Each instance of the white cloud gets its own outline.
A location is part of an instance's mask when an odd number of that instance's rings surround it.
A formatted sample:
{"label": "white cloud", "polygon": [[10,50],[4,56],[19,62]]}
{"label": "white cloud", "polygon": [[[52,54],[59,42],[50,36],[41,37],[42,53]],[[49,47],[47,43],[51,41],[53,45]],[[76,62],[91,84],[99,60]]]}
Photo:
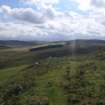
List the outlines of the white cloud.
{"label": "white cloud", "polygon": [[[3,22],[0,23],[0,38],[6,38],[31,40],[35,39],[34,40],[38,39],[42,40],[46,40],[69,39],[74,37],[75,38],[99,38],[105,38],[105,21],[104,16],[105,18],[105,13],[104,2],[105,0],[100,0],[100,2],[97,0],[71,0],[78,4],[78,8],[86,13],[87,13],[88,10],[88,15],[84,15],[78,12],[79,13],[76,12],[67,10],[66,12],[62,12],[62,11],[56,9],[54,5],[58,3],[58,1],[54,0],[55,1],[47,0],[43,0],[41,3],[41,0],[31,0],[31,4],[32,2],[35,6],[36,4],[34,3],[38,3],[41,4],[41,7],[38,5],[40,9],[33,9],[32,7],[28,8],[12,8],[8,6],[4,5],[0,7],[0,12],[1,12],[9,17],[14,18],[9,23]],[[26,1],[29,2],[29,0]],[[103,5],[101,5],[102,2]]]}
{"label": "white cloud", "polygon": [[19,0],[29,4],[58,4],[59,2],[59,0]]}
{"label": "white cloud", "polygon": [[47,35],[47,33],[42,30],[39,29],[41,28],[39,28],[34,25],[27,23],[29,24],[25,23],[27,24],[12,23],[13,22],[7,23],[2,23],[1,21],[0,26],[0,38],[3,39],[10,39],[25,40],[34,40],[42,38],[42,37]]}
{"label": "white cloud", "polygon": [[92,0],[91,3],[93,5],[97,7],[100,7],[103,8],[101,7],[105,8],[105,0]]}
{"label": "white cloud", "polygon": [[[8,23],[1,23],[0,26],[0,35],[3,39],[5,37],[3,36],[13,39],[36,40],[58,40],[63,39],[80,38],[87,38],[92,37],[90,38],[99,37],[105,37],[105,25],[102,24],[102,22],[97,20],[98,16],[96,15],[95,14],[97,13],[94,13],[94,16],[90,14],[90,16],[84,16],[79,14],[72,11],[73,12],[63,13],[58,15],[53,18],[55,19],[50,19],[45,22],[41,24],[32,24],[31,22],[29,23],[11,23],[13,22],[6,24]],[[99,19],[100,21],[100,18]]]}
{"label": "white cloud", "polygon": [[32,5],[36,7],[36,8],[40,10],[41,9],[51,6],[54,6],[60,2],[60,0],[21,0],[19,1],[23,3],[31,6]]}
{"label": "white cloud", "polygon": [[72,0],[78,4],[78,8],[81,10],[86,11],[84,10],[89,10],[90,9],[91,1],[92,0]]}
{"label": "white cloud", "polygon": [[13,8],[13,9],[8,6],[3,5],[2,7],[1,5],[1,11],[5,14],[12,17],[17,19],[18,20],[26,21],[29,22],[38,23],[42,23],[44,21],[44,17],[43,14],[40,13],[35,11],[31,8]]}
{"label": "white cloud", "polygon": [[95,8],[105,8],[105,0],[71,0],[76,3],[77,3],[79,9],[83,11],[91,10]]}
{"label": "white cloud", "polygon": [[3,11],[1,12],[9,16],[18,20],[23,21],[34,23],[39,24],[45,22],[49,19],[53,19],[53,18],[56,14],[56,10],[55,12],[54,8],[51,7],[51,6],[47,8],[45,8],[39,11],[35,10],[31,8],[12,8],[8,6],[4,5],[2,7],[1,5],[0,11]]}

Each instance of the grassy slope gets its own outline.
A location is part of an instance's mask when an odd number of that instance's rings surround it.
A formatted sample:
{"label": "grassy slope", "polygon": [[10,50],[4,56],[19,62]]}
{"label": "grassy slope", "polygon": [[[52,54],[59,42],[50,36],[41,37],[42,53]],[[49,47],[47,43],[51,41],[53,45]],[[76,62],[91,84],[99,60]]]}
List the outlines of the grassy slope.
{"label": "grassy slope", "polygon": [[26,67],[28,66],[26,65],[20,65],[22,66],[17,66],[9,68],[7,68],[0,70],[0,83],[2,83],[2,82],[7,80],[11,77],[18,74],[20,71]]}
{"label": "grassy slope", "polygon": [[[55,70],[52,70],[50,71],[46,74],[42,76],[37,78],[37,94],[40,96],[44,96],[44,95],[49,97],[49,98],[51,105],[65,105],[66,101],[66,99],[64,95],[63,91],[60,85],[61,79],[62,79],[62,75],[64,71],[62,69],[61,71],[57,73],[57,72],[56,68]],[[50,81],[52,86],[50,87],[47,86],[49,81]]]}
{"label": "grassy slope", "polygon": [[[42,71],[47,69],[47,73],[46,71],[43,75],[43,73],[40,75],[36,76],[36,87],[34,88],[35,90],[35,94],[40,97],[48,96],[47,97],[49,98],[50,104],[51,105],[66,105],[66,98],[64,94],[63,89],[61,86],[61,83],[64,72],[65,72],[64,69],[67,65],[66,64],[64,68],[64,65],[61,70],[61,67],[53,66],[55,65],[57,61],[55,57],[55,59],[51,58],[52,59],[48,59],[43,62],[43,59],[42,61],[41,68],[39,68],[39,70],[42,69]],[[22,97],[23,100],[21,101],[25,104],[23,105],[27,104],[23,101],[30,95],[30,92],[26,92]],[[46,66],[48,64],[52,67],[47,68]],[[61,62],[63,61],[60,62],[58,61],[60,65],[66,61]],[[52,86],[47,86],[50,84],[48,84],[50,81],[51,85]],[[52,61],[49,60],[53,59],[52,60]],[[59,71],[58,73],[56,72]],[[61,60],[63,60],[62,58]]]}
{"label": "grassy slope", "polygon": [[[48,64],[52,67],[49,67],[48,72],[42,75],[37,77],[36,81],[37,85],[37,87],[35,87],[36,91],[36,94],[41,97],[41,96],[45,96],[49,97],[49,99],[51,103],[51,105],[65,105],[66,101],[66,97],[64,96],[63,89],[62,89],[60,84],[62,80],[62,77],[64,73],[64,69],[67,65],[65,61],[62,59],[57,60],[57,58],[53,59],[52,57],[51,59],[47,59],[42,65],[40,69],[43,69],[44,66],[44,69],[47,69],[44,65]],[[0,81],[6,80],[15,75],[22,70],[28,66],[26,65],[22,65],[20,66],[16,66],[8,68],[1,69],[0,72]],[[29,97],[27,96],[31,93],[25,92],[27,93],[23,94],[23,97]],[[48,82],[51,81],[52,86],[50,87],[48,87]],[[59,67],[59,65],[63,65],[61,64],[65,63],[63,67]],[[57,62],[59,63],[58,67],[55,66]],[[24,102],[24,98],[21,99],[23,99],[22,101]],[[58,73],[56,72],[59,71]],[[43,60],[42,61],[43,63]]]}
{"label": "grassy slope", "polygon": [[[88,62],[95,62],[98,67],[98,68],[97,72],[93,73],[94,72],[89,72],[87,75],[87,79],[89,80],[97,86],[97,92],[99,92],[99,86],[105,82],[103,78],[104,74],[105,76],[105,70],[104,72],[105,65],[104,61],[88,60],[87,58],[83,59],[80,57],[79,60],[79,61],[72,60],[71,57],[62,57],[58,58],[49,58],[45,60],[45,59],[41,61],[41,65],[39,69],[42,70],[46,70],[48,71],[40,75],[36,76],[36,86],[32,88],[36,89],[35,90],[35,94],[41,97],[43,96],[47,96],[48,97],[50,101],[50,105],[67,105],[67,103],[66,96],[65,96],[63,88],[62,89],[61,84],[63,80],[63,74],[64,76],[66,69],[67,71],[67,67],[70,67],[73,73],[74,71],[75,73],[76,67],[77,66],[81,64],[84,64]],[[37,61],[33,60],[32,61],[32,57],[34,60],[35,56],[34,53],[21,52],[10,52],[8,54],[6,50],[6,52],[2,52],[0,53],[0,57],[3,57],[4,55],[4,58],[1,58],[3,59],[5,58],[7,60],[8,57],[11,60],[9,61],[14,60],[11,62],[16,62],[12,67],[8,67],[3,69],[0,69],[0,81],[2,81],[2,82],[10,78],[11,77],[16,75],[17,77],[19,76],[15,74],[17,74],[25,68],[27,68],[29,62],[30,64]],[[30,96],[31,92],[31,90],[28,90],[28,91],[21,95],[21,102],[25,105],[25,99],[26,99]],[[19,61],[20,63],[20,65],[18,67],[17,65]],[[48,83],[50,82],[50,86],[47,85],[49,85]],[[48,65],[49,65],[49,67],[45,66]],[[80,58],[82,59],[81,61]],[[91,68],[86,68],[89,69]],[[9,56],[6,56],[7,55]],[[27,60],[29,61],[26,61]]]}

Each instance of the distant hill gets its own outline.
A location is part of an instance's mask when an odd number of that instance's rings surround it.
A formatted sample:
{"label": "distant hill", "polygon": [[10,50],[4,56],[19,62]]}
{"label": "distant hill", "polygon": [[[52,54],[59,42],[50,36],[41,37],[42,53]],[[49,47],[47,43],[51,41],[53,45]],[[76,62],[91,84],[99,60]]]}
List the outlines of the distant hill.
{"label": "distant hill", "polygon": [[84,39],[78,39],[80,40],[76,40],[66,41],[67,44],[71,44],[80,45],[105,45],[105,40],[100,40],[92,39],[88,40]]}
{"label": "distant hill", "polygon": [[75,54],[89,54],[94,53],[98,51],[105,51],[105,41],[101,40],[72,40],[70,41],[66,41],[62,42],[64,41],[54,42],[50,43],[36,47],[30,48],[29,51],[35,52],[39,51],[38,54],[39,52],[39,57],[43,56],[41,57],[56,56],[63,56],[73,54],[77,55]]}
{"label": "distant hill", "polygon": [[2,45],[0,45],[0,49],[6,49],[10,48],[10,47]]}
{"label": "distant hill", "polygon": [[19,47],[30,46],[40,44],[45,42],[33,41],[25,41],[11,40],[0,40],[0,46],[4,46],[13,47]]}
{"label": "distant hill", "polygon": [[55,44],[65,44],[63,43],[70,45],[78,45],[82,46],[80,45],[84,46],[87,45],[85,46],[99,45],[105,45],[105,40],[96,40],[94,39],[90,40],[78,39],[80,40],[75,40],[65,41],[61,41],[51,42],[37,41],[25,41],[11,40],[0,40],[0,47],[4,47],[2,46],[9,47],[19,47],[32,46],[42,44],[40,45],[47,44],[48,45],[53,43],[53,44],[57,45]]}

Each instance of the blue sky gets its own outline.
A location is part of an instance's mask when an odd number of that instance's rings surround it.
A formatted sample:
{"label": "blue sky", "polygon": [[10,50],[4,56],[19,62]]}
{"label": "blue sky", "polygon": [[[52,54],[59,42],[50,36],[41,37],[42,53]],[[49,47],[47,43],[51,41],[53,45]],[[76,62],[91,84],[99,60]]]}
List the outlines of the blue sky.
{"label": "blue sky", "polygon": [[[77,6],[78,6],[76,2],[74,2],[71,0],[60,0],[60,1],[57,5],[56,3],[56,8],[60,8],[58,9],[63,12],[66,11],[68,11],[69,10],[78,12],[82,14],[84,14],[86,13],[77,8]],[[31,8],[35,8],[35,5],[29,5],[22,2],[18,0],[0,0],[0,5],[2,6],[3,5],[7,5],[12,7],[13,8],[22,8],[20,7],[24,8],[31,7]]]}
{"label": "blue sky", "polygon": [[57,0],[9,0],[0,0],[0,39],[29,40],[51,40],[72,39],[73,37],[78,39],[79,38],[92,38],[103,39],[105,36],[105,18],[104,20],[105,14],[105,0]]}
{"label": "blue sky", "polygon": [[[74,2],[69,0],[59,0],[61,1],[57,4],[56,5],[57,8],[59,8],[59,10],[64,11],[70,10],[77,11],[79,10],[75,7],[77,7],[77,3]],[[25,8],[30,7],[34,8],[36,6],[34,5],[28,5],[18,0],[0,0],[0,5],[6,5],[17,8],[22,7],[27,7]]]}
{"label": "blue sky", "polygon": [[0,0],[0,5],[8,5],[14,7],[19,7],[23,6],[20,2],[19,4],[19,0]]}

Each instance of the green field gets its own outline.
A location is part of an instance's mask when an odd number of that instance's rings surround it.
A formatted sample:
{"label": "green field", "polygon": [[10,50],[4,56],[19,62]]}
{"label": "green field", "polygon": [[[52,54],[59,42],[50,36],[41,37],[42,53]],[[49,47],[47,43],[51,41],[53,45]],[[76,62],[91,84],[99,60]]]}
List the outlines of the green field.
{"label": "green field", "polygon": [[[36,48],[41,46],[39,45],[30,47],[18,48],[1,48],[0,51],[0,105],[105,105],[105,52],[104,48],[105,49],[104,45],[86,45],[82,46],[81,47],[82,43],[74,48],[72,46],[64,45],[64,47],[46,48],[42,50],[41,49],[37,51],[31,51],[30,49]],[[40,47],[46,46],[48,46],[48,44],[44,45]]]}

